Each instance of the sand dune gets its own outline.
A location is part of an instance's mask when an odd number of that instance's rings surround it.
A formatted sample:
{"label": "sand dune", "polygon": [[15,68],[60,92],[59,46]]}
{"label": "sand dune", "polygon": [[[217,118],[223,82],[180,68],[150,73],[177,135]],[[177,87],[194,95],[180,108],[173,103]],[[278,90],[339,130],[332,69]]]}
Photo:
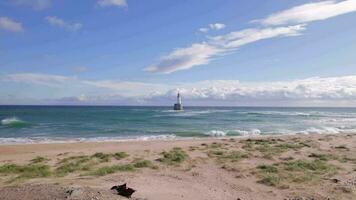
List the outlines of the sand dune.
{"label": "sand dune", "polygon": [[[133,199],[175,200],[179,199],[264,200],[287,199],[333,199],[337,200],[356,199],[356,157],[354,153],[356,149],[356,135],[311,135],[241,138],[162,141],[144,141],[56,144],[0,145],[0,199],[126,199],[109,190],[114,185],[126,183],[137,191],[133,195]],[[74,195],[70,194],[74,187]]]}

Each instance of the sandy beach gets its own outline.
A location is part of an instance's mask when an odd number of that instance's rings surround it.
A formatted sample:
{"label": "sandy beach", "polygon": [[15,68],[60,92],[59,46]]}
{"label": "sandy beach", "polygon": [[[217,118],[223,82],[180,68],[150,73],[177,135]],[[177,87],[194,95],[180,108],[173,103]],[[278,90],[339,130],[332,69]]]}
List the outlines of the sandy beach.
{"label": "sandy beach", "polygon": [[164,200],[189,199],[206,200],[210,199],[233,200],[239,199],[243,200],[308,199],[320,200],[324,199],[347,200],[356,198],[356,134],[341,135],[306,135],[213,139],[176,140],[166,141],[89,142],[85,143],[41,144],[0,145],[0,199],[126,199],[109,190],[112,186],[125,183],[137,191],[132,195],[132,199]]}

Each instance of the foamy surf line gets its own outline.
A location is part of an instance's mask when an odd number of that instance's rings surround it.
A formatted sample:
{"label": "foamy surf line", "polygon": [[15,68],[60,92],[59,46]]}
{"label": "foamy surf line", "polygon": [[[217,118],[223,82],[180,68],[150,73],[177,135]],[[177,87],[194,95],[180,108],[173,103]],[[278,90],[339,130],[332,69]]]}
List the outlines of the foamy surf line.
{"label": "foamy surf line", "polygon": [[[158,135],[147,135],[127,137],[103,137],[81,138],[71,138],[49,137],[38,137],[16,138],[0,138],[0,145],[25,144],[43,144],[66,143],[91,142],[115,142],[138,141],[165,141],[186,140],[213,139],[236,138],[263,137],[277,136],[306,135],[321,135],[344,134],[356,134],[356,129],[350,129],[342,130],[342,129],[326,127],[327,128],[309,128],[305,130],[301,131],[289,131],[281,132],[263,133],[258,129],[253,129],[248,131],[238,130],[230,131],[226,131],[212,130],[205,133],[206,137],[186,137],[178,136],[174,134]],[[231,132],[238,133],[236,134],[231,134]]]}
{"label": "foamy surf line", "polygon": [[41,144],[62,143],[68,143],[89,142],[115,142],[136,141],[141,141],[162,140],[172,140],[176,139],[176,135],[159,135],[155,136],[149,136],[127,137],[103,137],[81,138],[57,138],[39,137],[17,138],[0,138],[0,145],[22,144]]}
{"label": "foamy surf line", "polygon": [[65,139],[67,140],[61,139],[57,139],[39,138],[35,139],[31,138],[0,138],[0,145],[9,145],[42,144],[53,144],[70,143],[74,143],[97,142],[133,142],[138,141],[136,142],[143,141],[172,141],[195,140],[203,140],[216,139],[233,138],[237,137],[241,138],[248,137],[250,136],[228,136],[206,137],[178,137],[174,136],[170,137],[163,138],[165,137],[157,137],[147,136],[149,137],[135,138],[81,138]]}

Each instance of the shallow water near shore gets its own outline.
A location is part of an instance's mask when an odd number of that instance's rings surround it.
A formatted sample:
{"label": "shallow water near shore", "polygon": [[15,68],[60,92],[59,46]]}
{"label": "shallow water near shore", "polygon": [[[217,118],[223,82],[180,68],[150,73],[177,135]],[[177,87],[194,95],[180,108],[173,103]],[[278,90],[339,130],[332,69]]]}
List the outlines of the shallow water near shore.
{"label": "shallow water near shore", "polygon": [[136,139],[143,140],[212,137],[258,135],[289,134],[325,134],[352,133],[356,131],[356,108],[286,108],[248,107],[186,107],[184,111],[174,111],[169,107],[136,107],[92,106],[0,106],[0,143],[44,143],[64,141],[102,141]]}

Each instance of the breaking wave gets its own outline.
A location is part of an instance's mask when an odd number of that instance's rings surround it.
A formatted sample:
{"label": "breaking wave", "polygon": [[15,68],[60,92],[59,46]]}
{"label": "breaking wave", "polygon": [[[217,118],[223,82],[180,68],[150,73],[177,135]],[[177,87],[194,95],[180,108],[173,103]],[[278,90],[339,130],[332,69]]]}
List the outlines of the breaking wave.
{"label": "breaking wave", "polygon": [[13,128],[20,128],[25,127],[29,125],[29,123],[20,119],[15,117],[10,117],[12,118],[6,118],[1,120],[1,125]]}
{"label": "breaking wave", "polygon": [[258,129],[244,130],[240,130],[236,129],[238,130],[229,130],[225,131],[219,130],[212,130],[205,133],[204,134],[208,136],[215,137],[233,136],[247,136],[260,135],[261,133],[262,132]]}
{"label": "breaking wave", "polygon": [[0,144],[36,144],[57,143],[65,143],[86,142],[115,142],[136,141],[146,141],[163,140],[163,141],[176,139],[176,136],[172,134],[168,135],[147,135],[135,137],[120,137],[122,136],[114,137],[101,137],[79,138],[75,138],[53,137],[34,137],[12,138],[0,138]]}
{"label": "breaking wave", "polygon": [[170,110],[160,111],[161,114],[156,115],[156,117],[172,116],[173,117],[190,117],[203,115],[207,115],[217,113],[221,113],[230,112],[233,110],[215,110],[211,109],[213,110],[192,110],[178,111]]}
{"label": "breaking wave", "polygon": [[214,137],[221,137],[226,136],[226,132],[219,130],[212,130],[210,131],[205,133],[206,135]]}
{"label": "breaking wave", "polygon": [[297,134],[331,134],[348,133],[355,133],[356,131],[356,129],[351,129],[345,128],[339,127],[341,128],[335,127],[323,127],[315,128],[317,127],[312,127],[305,130],[297,132]]}

